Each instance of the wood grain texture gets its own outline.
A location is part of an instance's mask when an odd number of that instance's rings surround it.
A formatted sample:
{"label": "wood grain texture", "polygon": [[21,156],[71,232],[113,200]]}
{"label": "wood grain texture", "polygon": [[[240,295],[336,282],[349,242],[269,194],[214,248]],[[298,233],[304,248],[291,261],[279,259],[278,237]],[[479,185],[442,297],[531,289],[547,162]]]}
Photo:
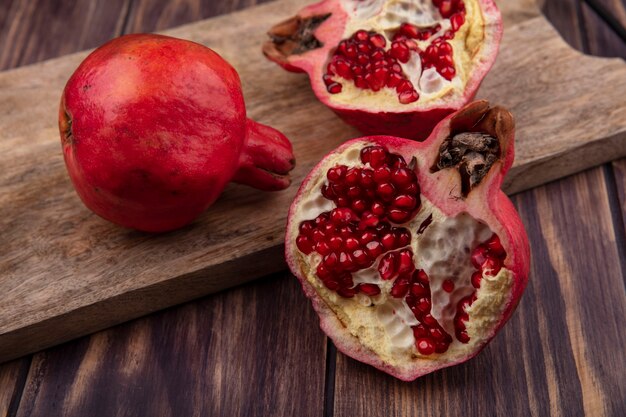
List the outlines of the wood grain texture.
{"label": "wood grain texture", "polygon": [[[612,164],[612,170],[614,174],[615,178],[616,190],[618,195],[618,199],[617,204],[619,205],[618,209],[621,213],[622,217],[622,223],[624,234],[626,236],[626,158],[618,161],[614,161]],[[615,227],[619,229],[620,224],[616,224]],[[624,252],[626,252],[626,248],[624,248]],[[626,282],[626,276],[625,279]]]}
{"label": "wood grain texture", "polygon": [[22,394],[23,386],[30,363],[30,358],[25,358],[0,365],[0,417],[12,417],[17,409]]}
{"label": "wood grain texture", "polygon": [[[86,54],[80,53],[0,74],[0,165],[7,167],[0,172],[0,226],[5,232],[0,237],[0,245],[6,249],[0,260],[0,272],[5,275],[0,288],[9,298],[0,308],[0,360],[6,360],[174,304],[179,303],[283,269],[281,240],[288,206],[297,186],[281,193],[265,194],[236,185],[229,188],[215,206],[190,227],[166,235],[154,236],[123,230],[107,223],[86,210],[75,195],[64,170],[57,137],[55,117],[59,94],[67,77]],[[626,65],[622,61],[587,58],[569,49],[543,17],[535,17],[508,28],[498,60],[478,95],[511,108],[518,117],[517,162],[506,185],[508,191],[517,191],[626,153],[626,106],[615,105],[623,102],[626,89]],[[306,0],[283,0],[175,29],[166,33],[199,41],[217,50],[240,71],[250,116],[280,129],[293,140],[298,163],[293,180],[297,184],[319,158],[344,140],[359,134],[345,125],[315,99],[304,76],[286,73],[264,59],[258,47],[269,24],[293,13]],[[597,84],[594,80],[597,73],[606,74],[605,83]],[[603,101],[591,100],[602,95]]]}
{"label": "wood grain texture", "polygon": [[283,273],[273,279],[246,286],[175,309],[156,314],[34,356],[18,417],[92,416],[177,416],[318,416],[322,414],[326,339],[314,324],[317,320],[295,280]]}
{"label": "wood grain texture", "polygon": [[602,23],[601,19],[587,4],[583,3],[581,7],[582,18],[584,19],[585,25],[588,28],[587,33],[587,39],[588,51],[592,54],[597,56],[616,57],[620,57],[626,60],[626,40],[621,39],[610,27]]}
{"label": "wood grain texture", "polygon": [[248,8],[255,5],[267,2],[268,0],[238,0],[226,1],[204,0],[181,0],[165,1],[143,0],[133,0],[128,22],[124,33],[147,32],[161,31],[179,25],[219,15],[230,13],[237,10]]}
{"label": "wood grain texture", "polygon": [[579,30],[571,30],[574,28],[578,28],[582,25],[579,18],[580,12],[580,2],[577,0],[550,0],[543,2],[542,11],[566,42],[575,49],[580,51],[584,51],[583,38],[583,31]]}
{"label": "wood grain texture", "polygon": [[[626,3],[622,0],[584,0],[584,4],[585,3],[590,7],[600,10],[605,13],[605,17],[609,17],[615,20],[621,27],[626,28]],[[607,26],[606,24],[602,24],[602,26]]]}
{"label": "wood grain texture", "polygon": [[65,1],[37,0],[2,0],[0,7],[0,45],[5,46],[13,45],[18,47],[0,47],[0,70],[28,64],[84,49],[93,48],[122,33],[122,28],[131,0],[92,1],[88,0]]}
{"label": "wood grain texture", "polygon": [[[624,273],[619,263],[608,198],[601,168],[597,168],[515,196],[514,200],[529,234],[533,259],[530,282],[518,309],[504,329],[486,349],[473,360],[462,365],[429,375],[412,383],[403,383],[339,354],[337,360],[334,413],[335,417],[460,415],[469,416],[501,415],[522,416],[618,416],[626,414],[626,387],[622,382],[626,361],[622,346],[626,341],[626,334],[622,331],[626,308],[623,277]],[[577,218],[573,228],[571,217]]]}

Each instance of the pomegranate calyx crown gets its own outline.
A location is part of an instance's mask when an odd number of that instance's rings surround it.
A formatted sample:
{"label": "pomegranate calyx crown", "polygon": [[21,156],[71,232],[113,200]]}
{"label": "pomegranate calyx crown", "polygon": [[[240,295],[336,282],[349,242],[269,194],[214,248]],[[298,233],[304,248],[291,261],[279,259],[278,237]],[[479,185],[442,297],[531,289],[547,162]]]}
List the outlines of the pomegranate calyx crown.
{"label": "pomegranate calyx crown", "polygon": [[[450,120],[450,134],[440,145],[439,152],[431,172],[452,168],[457,170],[461,178],[461,195],[465,198],[474,187],[478,186],[490,171],[493,165],[499,160],[507,160],[507,153],[513,151],[509,144],[514,127],[514,119],[509,111],[499,106],[490,108],[488,101],[482,100],[469,104]],[[507,171],[509,166],[504,166],[502,170]]]}
{"label": "pomegranate calyx crown", "polygon": [[269,39],[263,46],[263,51],[266,56],[278,62],[285,62],[290,55],[299,54],[324,46],[314,35],[315,30],[332,14],[328,14],[313,16],[305,18],[298,16],[294,16],[273,26],[268,32]]}

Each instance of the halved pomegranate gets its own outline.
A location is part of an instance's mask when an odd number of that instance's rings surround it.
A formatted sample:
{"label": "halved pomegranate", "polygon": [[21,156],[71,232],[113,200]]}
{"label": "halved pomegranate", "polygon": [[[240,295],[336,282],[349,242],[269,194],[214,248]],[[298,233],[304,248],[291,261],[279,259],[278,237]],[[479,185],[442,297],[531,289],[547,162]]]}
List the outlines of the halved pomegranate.
{"label": "halved pomegranate", "polygon": [[499,187],[514,158],[514,120],[507,110],[479,100],[443,120],[425,142],[419,142],[388,136],[366,137],[349,141],[325,157],[304,180],[290,210],[286,236],[286,257],[291,270],[298,277],[320,318],[322,328],[342,352],[404,380],[411,380],[435,370],[462,362],[476,355],[510,317],[526,285],[529,268],[529,248],[525,230],[511,202]]}
{"label": "halved pomegranate", "polygon": [[473,98],[482,80],[495,61],[502,32],[501,15],[492,0],[326,0],[304,8],[294,17],[275,26],[269,32],[270,40],[264,44],[263,50],[266,56],[290,71],[308,72],[315,95],[347,122],[367,134],[387,134],[416,139],[425,139],[436,124],[447,115],[459,109]]}

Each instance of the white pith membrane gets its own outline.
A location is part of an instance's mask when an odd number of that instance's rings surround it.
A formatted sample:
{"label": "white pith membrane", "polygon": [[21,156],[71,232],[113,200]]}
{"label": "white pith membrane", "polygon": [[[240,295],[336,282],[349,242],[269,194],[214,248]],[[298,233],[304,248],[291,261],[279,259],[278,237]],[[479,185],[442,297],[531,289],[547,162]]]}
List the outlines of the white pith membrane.
{"label": "white pith membrane", "polygon": [[[421,209],[414,218],[403,224],[391,224],[409,230],[411,234],[410,248],[413,252],[413,263],[417,269],[422,269],[429,275],[432,303],[431,314],[453,339],[446,353],[425,355],[418,352],[412,327],[420,323],[406,303],[404,298],[394,298],[389,293],[395,279],[385,281],[379,275],[377,266],[384,253],[378,257],[371,267],[352,273],[354,284],[371,283],[380,286],[381,294],[371,297],[359,292],[352,298],[345,298],[325,286],[316,274],[316,268],[322,257],[314,251],[307,256],[293,245],[297,262],[303,275],[341,322],[349,333],[388,364],[398,366],[423,361],[436,361],[440,363],[452,363],[466,358],[492,336],[496,326],[510,301],[513,279],[512,272],[504,267],[494,276],[483,274],[479,290],[471,285],[471,275],[475,270],[470,259],[472,249],[489,239],[494,234],[485,224],[464,213],[448,218],[421,194]],[[334,202],[323,197],[319,191],[326,182],[326,173],[332,166],[365,167],[360,158],[360,151],[369,144],[362,142],[351,146],[339,154],[333,154],[317,172],[317,176],[309,181],[291,221],[289,234],[294,240],[298,235],[298,227],[302,221],[309,220],[336,207]],[[466,311],[470,318],[465,324],[470,339],[468,343],[462,343],[456,339],[453,322],[459,300],[475,292],[477,299]],[[454,289],[450,294],[442,289],[442,282],[450,278],[454,283]],[[432,214],[432,221],[422,234],[417,233],[418,228]]]}
{"label": "white pith membrane", "polygon": [[[333,74],[332,79],[343,86],[340,93],[327,95],[330,103],[350,108],[354,107],[365,108],[373,107],[386,112],[410,111],[418,107],[435,107],[445,103],[461,99],[474,66],[480,64],[479,51],[486,31],[483,15],[477,0],[464,0],[465,10],[465,22],[447,42],[452,46],[455,75],[448,81],[433,67],[422,70],[420,55],[415,51],[411,51],[409,61],[405,63],[399,62],[403,73],[412,84],[419,97],[415,102],[404,104],[399,101],[397,89],[386,86],[377,91],[357,87],[353,81]],[[426,40],[415,40],[420,51],[424,51],[435,40],[451,29],[450,19],[442,17],[437,7],[433,5],[432,0],[341,0],[341,4],[348,16],[342,39],[348,39],[359,30],[373,31],[384,36],[387,42],[384,50],[390,50],[393,37],[402,23],[411,23],[419,29],[425,29],[439,24],[442,28]],[[335,49],[332,48],[324,67],[331,61]]]}

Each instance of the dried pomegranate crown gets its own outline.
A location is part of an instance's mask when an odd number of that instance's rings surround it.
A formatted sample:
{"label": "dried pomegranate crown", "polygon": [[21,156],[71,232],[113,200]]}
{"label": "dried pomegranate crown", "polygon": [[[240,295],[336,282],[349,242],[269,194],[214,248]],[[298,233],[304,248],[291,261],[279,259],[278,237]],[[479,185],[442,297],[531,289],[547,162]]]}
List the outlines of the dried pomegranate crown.
{"label": "dried pomegranate crown", "polygon": [[509,112],[499,107],[490,108],[486,102],[475,102],[443,121],[424,143],[386,136],[367,137],[350,141],[324,158],[304,181],[291,207],[286,238],[287,261],[320,316],[322,327],[344,353],[384,370],[401,379],[410,380],[434,370],[467,360],[479,352],[510,316],[526,284],[529,267],[529,250],[525,231],[514,208],[500,187],[504,175],[513,162],[513,120]]}
{"label": "dried pomegranate crown", "polygon": [[263,49],[267,57],[291,71],[303,71],[309,74],[312,86],[318,98],[350,123],[366,133],[383,133],[423,139],[444,116],[461,107],[473,97],[481,81],[495,60],[501,35],[500,14],[491,0],[327,0],[303,9],[298,15],[273,27],[269,33],[271,40],[266,42]]}

